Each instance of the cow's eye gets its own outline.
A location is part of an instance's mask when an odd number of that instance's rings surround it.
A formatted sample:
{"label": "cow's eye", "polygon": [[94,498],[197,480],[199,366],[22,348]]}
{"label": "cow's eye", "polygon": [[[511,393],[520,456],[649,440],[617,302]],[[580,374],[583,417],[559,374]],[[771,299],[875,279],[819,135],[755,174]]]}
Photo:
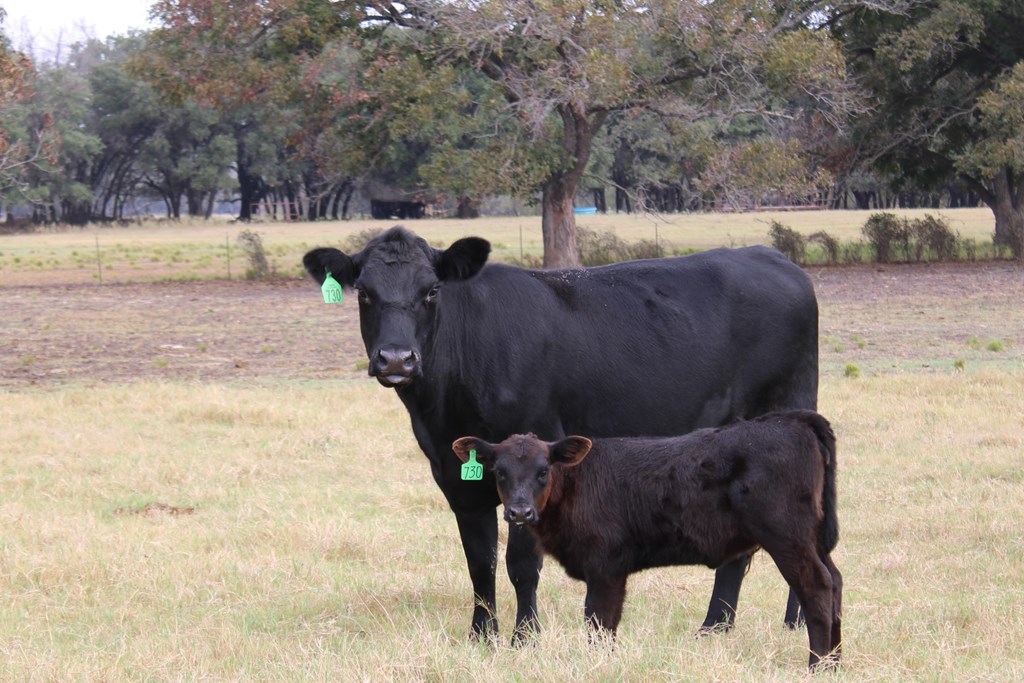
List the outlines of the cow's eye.
{"label": "cow's eye", "polygon": [[424,303],[430,305],[436,302],[435,301],[440,289],[440,285],[436,284],[428,291],[424,299]]}
{"label": "cow's eye", "polygon": [[371,303],[371,298],[364,288],[357,285],[356,288],[358,300],[360,303],[368,305]]}
{"label": "cow's eye", "polygon": [[537,480],[541,483],[545,483],[547,479],[549,470],[546,467],[538,471],[537,476]]}
{"label": "cow's eye", "polygon": [[500,469],[496,469],[494,474],[495,478],[498,483],[502,483],[506,481],[507,475],[505,471]]}

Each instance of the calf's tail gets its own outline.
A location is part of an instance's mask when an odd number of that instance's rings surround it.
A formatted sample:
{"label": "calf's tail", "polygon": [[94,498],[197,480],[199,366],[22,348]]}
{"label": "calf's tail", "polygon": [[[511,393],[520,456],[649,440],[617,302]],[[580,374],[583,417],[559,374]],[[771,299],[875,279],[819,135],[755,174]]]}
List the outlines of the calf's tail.
{"label": "calf's tail", "polygon": [[829,422],[822,416],[816,413],[808,413],[808,424],[813,430],[818,441],[820,451],[824,461],[825,473],[822,500],[824,519],[820,532],[819,541],[823,550],[830,553],[838,543],[839,530],[837,510],[836,471],[836,439]]}

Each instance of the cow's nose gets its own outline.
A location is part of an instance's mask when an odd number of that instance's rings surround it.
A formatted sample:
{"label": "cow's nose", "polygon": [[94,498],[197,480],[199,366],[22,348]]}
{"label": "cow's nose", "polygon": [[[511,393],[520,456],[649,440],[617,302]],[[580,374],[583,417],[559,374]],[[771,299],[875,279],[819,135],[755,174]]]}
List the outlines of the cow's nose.
{"label": "cow's nose", "polygon": [[505,512],[505,517],[507,522],[518,525],[527,524],[534,524],[537,520],[537,514],[535,510],[532,506],[507,506]]}
{"label": "cow's nose", "polygon": [[378,377],[393,378],[411,378],[416,370],[420,360],[420,356],[415,350],[399,348],[382,348],[377,351],[371,368]]}

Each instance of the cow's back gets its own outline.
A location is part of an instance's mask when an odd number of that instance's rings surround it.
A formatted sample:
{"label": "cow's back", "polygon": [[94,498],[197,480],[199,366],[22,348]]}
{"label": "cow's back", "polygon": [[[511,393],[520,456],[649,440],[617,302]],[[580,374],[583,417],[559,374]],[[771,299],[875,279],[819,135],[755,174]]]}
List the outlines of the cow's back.
{"label": "cow's back", "polygon": [[447,331],[439,337],[448,379],[456,376],[488,432],[502,438],[513,432],[534,431],[548,439],[542,416],[558,413],[563,433],[624,436],[676,434],[782,408],[816,408],[817,383],[817,304],[807,275],[775,250],[758,247],[716,250],[690,256],[628,262],[588,269],[553,271],[531,271],[499,265],[488,266],[477,277],[452,288],[456,316],[447,319]]}

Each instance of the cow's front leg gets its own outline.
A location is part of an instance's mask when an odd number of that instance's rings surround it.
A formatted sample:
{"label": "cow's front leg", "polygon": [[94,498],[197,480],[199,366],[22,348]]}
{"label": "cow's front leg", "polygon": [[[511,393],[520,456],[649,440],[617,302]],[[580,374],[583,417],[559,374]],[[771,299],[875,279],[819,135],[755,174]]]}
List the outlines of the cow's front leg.
{"label": "cow's front leg", "polygon": [[794,590],[790,589],[784,619],[784,623],[787,628],[796,629],[800,627],[804,621],[804,616],[800,607],[799,600]]}
{"label": "cow's front leg", "polygon": [[589,625],[597,632],[606,632],[614,636],[622,614],[626,591],[627,575],[617,576],[597,576],[587,575],[586,579],[585,618]]}
{"label": "cow's front leg", "polygon": [[731,629],[735,621],[736,615],[736,607],[743,578],[750,561],[750,556],[746,555],[719,567],[716,571],[713,590],[706,617],[698,633],[702,634]]}
{"label": "cow's front leg", "polygon": [[471,512],[456,512],[456,517],[474,593],[474,608],[470,633],[470,639],[486,639],[498,634],[498,622],[496,616],[495,591],[495,578],[497,539],[497,517],[494,509]]}
{"label": "cow's front leg", "polygon": [[526,526],[510,525],[506,558],[506,566],[508,574],[516,592],[517,602],[516,626],[512,639],[513,648],[525,644],[530,636],[539,632],[540,628],[537,614],[536,597],[540,571],[543,563],[543,557],[538,551],[536,540]]}

